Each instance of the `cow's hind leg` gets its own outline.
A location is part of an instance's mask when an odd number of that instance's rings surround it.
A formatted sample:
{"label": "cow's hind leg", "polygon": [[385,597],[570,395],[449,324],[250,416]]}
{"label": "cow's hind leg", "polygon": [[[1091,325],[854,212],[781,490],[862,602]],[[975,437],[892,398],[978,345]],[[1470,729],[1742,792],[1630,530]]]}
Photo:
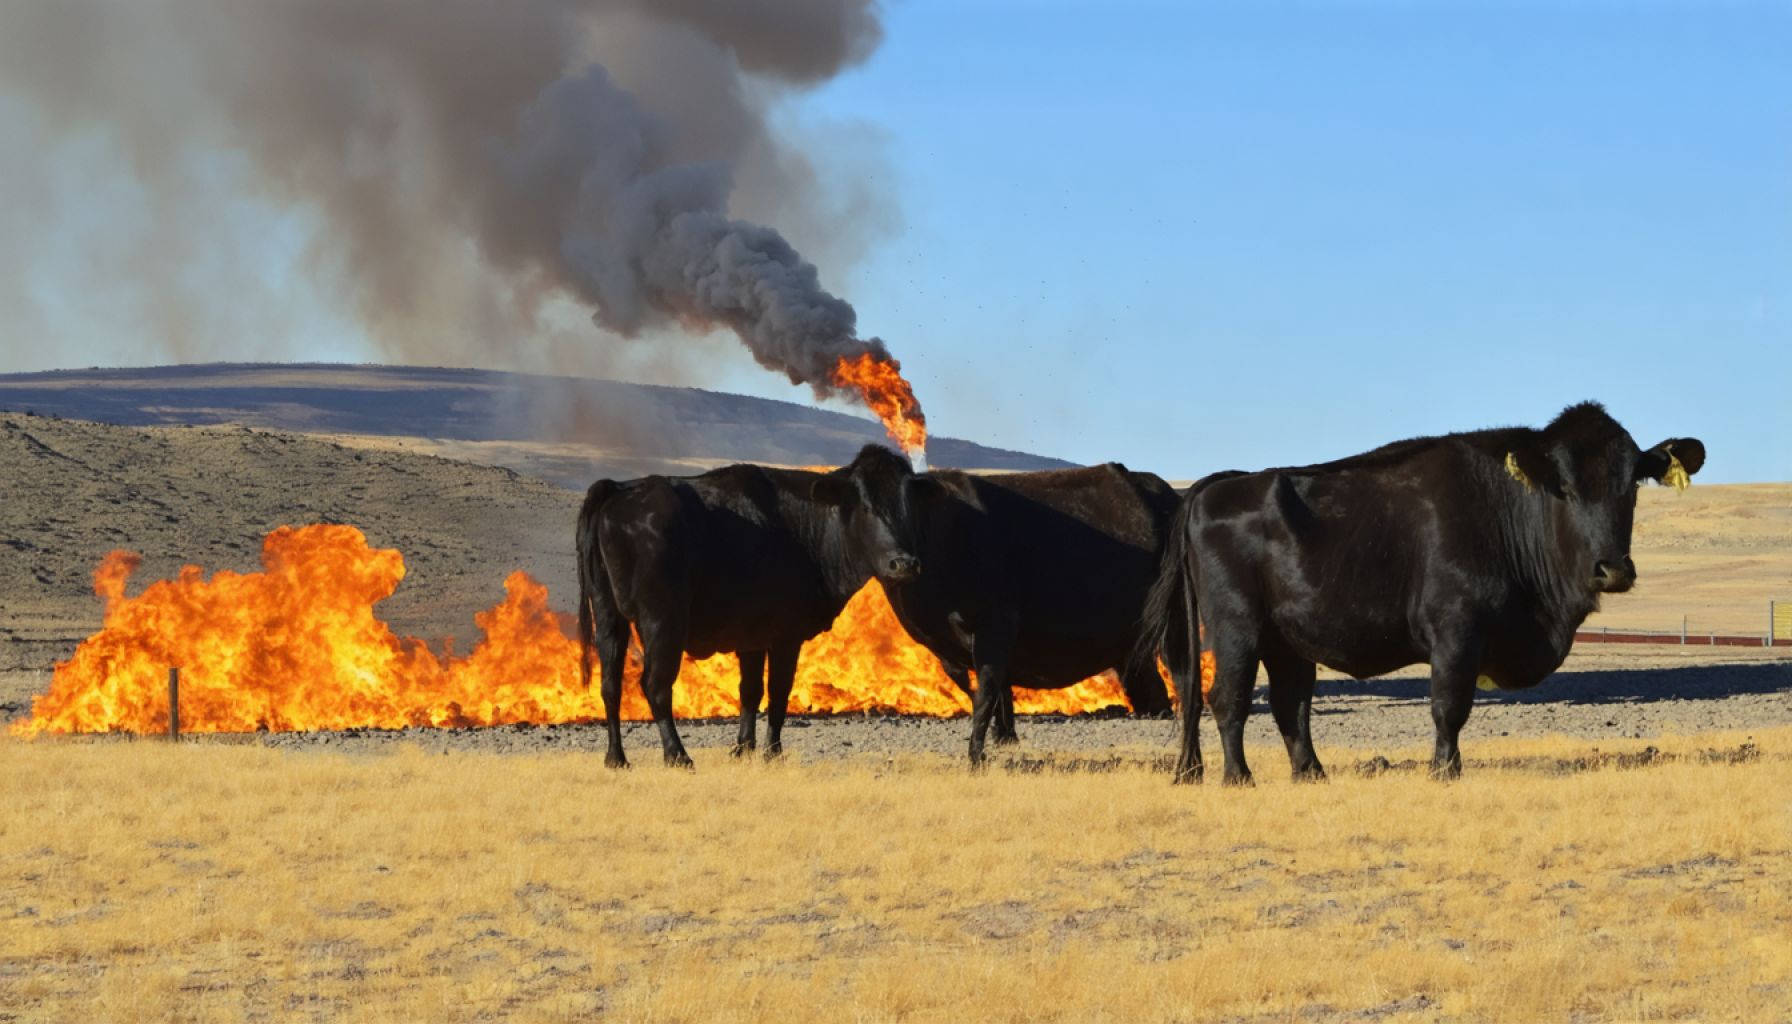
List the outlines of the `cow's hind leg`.
{"label": "cow's hind leg", "polygon": [[739,689],[740,719],[737,742],[731,752],[733,756],[739,757],[756,750],[757,718],[759,707],[764,695],[764,676],[766,661],[766,651],[742,651],[737,654],[740,673]]}
{"label": "cow's hind leg", "polygon": [[641,629],[644,649],[641,685],[661,739],[665,763],[669,766],[690,768],[693,764],[677,732],[673,715],[673,686],[679,673],[684,647],[684,630],[669,623],[653,624],[642,622]]}
{"label": "cow's hind leg", "polygon": [[628,768],[628,763],[623,749],[620,719],[624,675],[630,631],[626,622],[618,618],[611,622],[598,622],[597,645],[601,671],[600,692],[604,704],[607,742],[606,766],[613,768]]}
{"label": "cow's hind leg", "polygon": [[1203,780],[1204,769],[1200,747],[1200,734],[1199,723],[1205,698],[1201,686],[1201,661],[1197,656],[1190,667],[1173,678],[1177,691],[1181,717],[1181,747],[1172,782],[1176,784],[1198,784]]}
{"label": "cow's hind leg", "polygon": [[1269,700],[1272,712],[1290,758],[1293,776],[1296,781],[1316,781],[1325,779],[1325,772],[1318,759],[1311,740],[1310,715],[1316,672],[1315,663],[1290,654],[1279,654],[1265,657],[1264,662],[1269,674]]}
{"label": "cow's hind leg", "polygon": [[769,670],[767,715],[768,725],[766,755],[768,759],[779,757],[783,753],[781,737],[800,654],[800,644],[792,644],[784,647],[774,647],[769,654]]}
{"label": "cow's hind leg", "polygon": [[1209,700],[1219,732],[1224,759],[1224,784],[1229,785],[1249,785],[1253,780],[1244,753],[1244,731],[1252,700],[1259,660],[1255,642],[1227,638],[1237,636],[1242,630],[1236,629],[1226,630],[1215,627],[1214,651],[1217,669]]}

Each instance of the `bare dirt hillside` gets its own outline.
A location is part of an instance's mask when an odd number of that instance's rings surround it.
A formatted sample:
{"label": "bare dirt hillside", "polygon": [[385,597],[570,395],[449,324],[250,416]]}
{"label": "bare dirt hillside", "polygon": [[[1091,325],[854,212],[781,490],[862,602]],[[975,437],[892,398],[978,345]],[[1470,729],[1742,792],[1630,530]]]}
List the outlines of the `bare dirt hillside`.
{"label": "bare dirt hillside", "polygon": [[[871,419],[797,404],[688,388],[651,386],[616,381],[462,369],[318,364],[211,364],[0,375],[0,408],[131,426],[240,424],[262,429],[330,436],[341,443],[364,447],[403,447],[472,462],[503,466],[577,489],[599,477],[631,477],[655,473],[689,473],[737,461],[787,465],[842,464],[866,443],[885,441],[881,427]],[[1069,462],[937,436],[927,446],[932,465],[970,469],[1017,470],[1063,467]]]}
{"label": "bare dirt hillside", "polygon": [[310,437],[233,427],[123,427],[0,413],[0,477],[8,484],[0,506],[0,669],[44,669],[70,653],[76,641],[98,628],[100,607],[91,590],[92,570],[110,549],[127,548],[145,556],[131,592],[150,580],[172,576],[185,564],[242,571],[256,569],[262,534],[282,524],[351,523],[363,529],[372,545],[402,550],[410,574],[381,612],[401,632],[430,637],[472,634],[472,614],[501,599],[503,576],[520,567],[547,583],[569,608],[574,581],[570,549],[580,494],[502,469],[401,452],[357,449]]}

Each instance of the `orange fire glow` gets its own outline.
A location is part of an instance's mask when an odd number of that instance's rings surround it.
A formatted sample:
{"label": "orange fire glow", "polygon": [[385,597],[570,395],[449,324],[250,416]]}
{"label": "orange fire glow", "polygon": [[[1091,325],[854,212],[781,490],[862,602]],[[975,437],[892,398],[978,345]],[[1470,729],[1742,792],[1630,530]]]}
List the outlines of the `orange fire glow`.
{"label": "orange fire glow", "polygon": [[880,359],[869,351],[854,359],[841,358],[833,373],[834,384],[855,390],[867,406],[879,417],[889,435],[905,453],[925,452],[927,434],[925,418],[911,384],[900,374],[900,365],[895,359]]}
{"label": "orange fire glow", "polygon": [[[547,588],[519,571],[505,580],[505,600],[474,618],[484,638],[463,658],[437,652],[418,639],[398,636],[374,614],[374,604],[391,595],[406,572],[399,551],[373,549],[352,525],[277,528],[264,539],[260,573],[217,572],[208,579],[194,565],[130,598],[124,588],[140,557],[116,550],[95,571],[95,590],[105,603],[104,626],[56,668],[49,692],[33,700],[32,714],[11,727],[18,734],[167,730],[167,668],[179,665],[182,731],[222,732],[562,723],[598,720],[604,712],[599,692],[582,687],[572,618],[549,609]],[[834,713],[873,712],[949,717],[969,711],[969,702],[943,674],[935,658],[904,633],[875,581],[851,599],[832,629],[805,645],[789,708],[795,712]],[[678,717],[729,717],[738,714],[736,663],[732,655],[684,663],[674,692]],[[1016,711],[1074,713],[1125,703],[1111,673],[1059,691],[1016,691]],[[651,718],[638,686],[639,663],[632,652],[626,671],[622,715],[631,721]],[[1204,663],[1204,689],[1212,668]]]}

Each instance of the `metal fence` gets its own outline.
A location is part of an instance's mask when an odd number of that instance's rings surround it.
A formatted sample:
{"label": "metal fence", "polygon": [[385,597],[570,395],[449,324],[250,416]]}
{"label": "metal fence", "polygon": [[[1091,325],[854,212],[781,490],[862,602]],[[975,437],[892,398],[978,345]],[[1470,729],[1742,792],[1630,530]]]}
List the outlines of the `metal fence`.
{"label": "metal fence", "polygon": [[1676,631],[1604,627],[1579,631],[1574,638],[1577,643],[1675,644],[1685,646],[1792,647],[1792,601],[1770,601],[1767,608],[1766,631],[1760,634],[1719,633],[1715,631],[1690,629],[1687,618],[1683,617],[1680,629]]}

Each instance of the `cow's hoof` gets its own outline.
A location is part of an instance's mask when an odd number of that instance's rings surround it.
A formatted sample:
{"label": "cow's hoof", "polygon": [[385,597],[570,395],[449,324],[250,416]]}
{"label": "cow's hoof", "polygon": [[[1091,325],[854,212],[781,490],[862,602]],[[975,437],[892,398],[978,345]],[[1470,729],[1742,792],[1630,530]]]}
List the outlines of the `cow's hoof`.
{"label": "cow's hoof", "polygon": [[1017,745],[1020,741],[1018,734],[1014,733],[1004,735],[999,734],[994,737],[993,742],[995,746],[1004,746]]}
{"label": "cow's hoof", "polygon": [[607,768],[619,770],[627,770],[630,766],[626,757],[619,753],[611,753],[606,756],[605,763]]}
{"label": "cow's hoof", "polygon": [[1328,776],[1322,767],[1316,764],[1309,767],[1294,770],[1292,774],[1293,781],[1300,783],[1322,783],[1328,781]]}
{"label": "cow's hoof", "polygon": [[1222,784],[1227,787],[1254,787],[1254,780],[1249,772],[1227,772],[1223,778]]}
{"label": "cow's hoof", "polygon": [[1173,785],[1198,785],[1202,783],[1204,774],[1202,766],[1175,772],[1172,779]]}
{"label": "cow's hoof", "polygon": [[748,743],[737,743],[730,751],[731,756],[737,759],[742,758],[752,753],[756,747],[752,744]]}
{"label": "cow's hoof", "polygon": [[784,756],[784,752],[780,744],[772,744],[767,747],[764,756],[767,762],[781,760]]}
{"label": "cow's hoof", "polygon": [[1456,781],[1460,779],[1462,772],[1461,766],[1457,764],[1433,764],[1430,770],[1430,777],[1435,780],[1445,782]]}
{"label": "cow's hoof", "polygon": [[689,755],[681,751],[666,756],[665,761],[668,767],[684,769],[690,771],[694,771],[695,766]]}

